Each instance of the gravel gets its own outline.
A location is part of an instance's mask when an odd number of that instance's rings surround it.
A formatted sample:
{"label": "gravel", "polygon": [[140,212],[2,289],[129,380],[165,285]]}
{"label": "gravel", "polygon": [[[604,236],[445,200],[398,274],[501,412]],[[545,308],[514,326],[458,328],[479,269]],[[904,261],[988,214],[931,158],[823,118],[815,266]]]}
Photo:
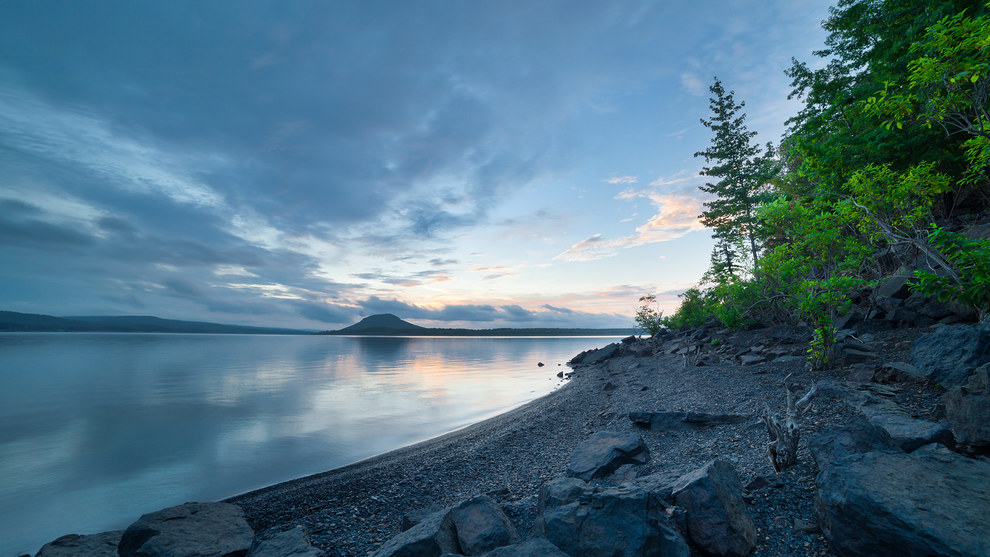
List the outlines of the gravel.
{"label": "gravel", "polygon": [[[783,413],[785,396],[783,378],[788,374],[806,389],[820,379],[844,379],[844,371],[809,372],[800,361],[786,364],[772,363],[744,366],[729,364],[685,367],[683,356],[661,354],[645,357],[617,357],[593,366],[579,366],[568,383],[546,396],[510,412],[425,442],[338,469],[288,482],[228,499],[244,508],[249,521],[262,539],[301,524],[309,531],[314,544],[331,556],[364,556],[398,533],[404,514],[425,509],[439,509],[476,494],[487,494],[500,503],[523,536],[532,529],[540,485],[564,474],[572,450],[597,430],[636,431],[642,435],[653,456],[645,471],[686,473],[717,457],[733,459],[744,485],[759,476],[774,475],[765,453],[767,434],[761,419],[765,403],[776,414]],[[780,482],[745,495],[758,530],[756,555],[832,555],[818,527],[814,508],[816,468],[803,440],[798,465],[780,474]],[[638,429],[628,420],[628,412],[678,410],[752,415],[752,419],[742,423],[668,432]],[[802,435],[807,436],[847,422],[853,411],[840,402],[824,399],[815,402],[801,420]],[[937,394],[921,386],[899,385],[897,399],[919,415],[927,415]],[[903,336],[887,335],[877,341],[886,359],[902,358],[906,345]]]}

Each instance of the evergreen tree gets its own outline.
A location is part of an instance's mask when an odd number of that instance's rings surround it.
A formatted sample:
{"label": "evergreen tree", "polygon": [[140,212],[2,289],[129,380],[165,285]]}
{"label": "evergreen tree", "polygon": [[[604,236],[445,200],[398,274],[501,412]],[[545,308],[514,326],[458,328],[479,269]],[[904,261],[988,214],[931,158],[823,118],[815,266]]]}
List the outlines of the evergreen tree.
{"label": "evergreen tree", "polygon": [[705,204],[706,209],[699,218],[705,226],[713,229],[715,238],[730,245],[741,239],[745,240],[751,253],[754,269],[759,260],[756,228],[757,208],[767,199],[767,184],[777,170],[772,158],[772,148],[769,143],[764,149],[750,140],[757,134],[747,130],[745,123],[746,114],[739,112],[745,105],[744,101],[736,104],[733,91],[726,92],[720,80],[716,77],[710,89],[712,96],[709,101],[713,116],[700,122],[714,132],[711,146],[706,150],[695,153],[695,157],[704,157],[707,163],[713,164],[702,169],[702,175],[717,179],[714,183],[708,182],[700,189],[717,197]]}

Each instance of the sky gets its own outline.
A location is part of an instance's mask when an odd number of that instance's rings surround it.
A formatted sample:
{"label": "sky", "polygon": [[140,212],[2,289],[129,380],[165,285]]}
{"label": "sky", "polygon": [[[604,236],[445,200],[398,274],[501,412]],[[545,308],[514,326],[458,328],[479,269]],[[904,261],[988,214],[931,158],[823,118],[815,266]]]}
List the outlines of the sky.
{"label": "sky", "polygon": [[57,315],[140,315],[252,325],[318,329],[338,329],[371,314],[392,313],[419,325],[445,327],[630,327],[640,296],[654,292],[668,315],[678,307],[677,294],[699,281],[714,243],[696,218],[704,210],[700,152],[712,138],[700,120],[709,116],[708,87],[716,76],[746,104],[747,124],[760,143],[778,142],[799,101],[788,100],[791,57],[814,63],[812,51],[822,47],[829,2],[807,0],[673,1],[179,1],[40,1],[0,3],[0,310]]}

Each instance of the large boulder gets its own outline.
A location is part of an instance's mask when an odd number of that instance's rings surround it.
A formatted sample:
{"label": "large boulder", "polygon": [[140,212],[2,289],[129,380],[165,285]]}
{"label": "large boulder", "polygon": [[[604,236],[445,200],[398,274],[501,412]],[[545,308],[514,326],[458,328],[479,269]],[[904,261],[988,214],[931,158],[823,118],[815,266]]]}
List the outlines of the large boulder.
{"label": "large boulder", "polygon": [[834,461],[853,455],[879,451],[888,452],[897,452],[895,445],[889,434],[869,421],[861,415],[857,415],[845,425],[822,433],[811,435],[808,440],[809,449],[816,464],[820,470],[829,465]]}
{"label": "large boulder", "polygon": [[261,543],[251,550],[248,557],[324,557],[324,552],[313,546],[306,530],[300,525],[290,530],[284,531]]}
{"label": "large boulder", "polygon": [[616,432],[602,431],[594,434],[587,440],[578,445],[571,457],[567,472],[571,476],[580,478],[586,481],[607,476],[624,464],[646,464],[650,458],[649,450],[640,436],[631,432]]}
{"label": "large boulder", "polygon": [[877,412],[869,418],[870,422],[886,432],[897,447],[906,452],[910,452],[928,444],[939,443],[950,445],[953,443],[953,437],[948,424],[944,422],[934,422],[913,418],[902,411]]}
{"label": "large boulder", "polygon": [[912,363],[932,382],[937,383],[948,389],[964,384],[975,369],[990,362],[990,331],[985,327],[977,325],[953,325],[941,327],[935,331],[921,336],[912,343],[911,350]]}
{"label": "large boulder", "polygon": [[125,530],[118,547],[119,557],[240,557],[247,554],[252,545],[254,533],[245,518],[244,512],[239,506],[226,503],[199,503],[191,502],[144,515]]}
{"label": "large boulder", "polygon": [[990,365],[983,365],[971,375],[966,384],[955,388],[945,395],[946,414],[957,444],[970,451],[983,452],[990,448]]}
{"label": "large boulder", "polygon": [[817,504],[821,526],[834,551],[843,556],[916,557],[935,555],[954,557],[990,556],[990,532],[987,528],[987,519],[990,515],[990,462],[966,457],[931,444],[912,453],[873,452],[851,456],[834,461],[819,474],[817,481],[819,492]]}
{"label": "large boulder", "polygon": [[117,547],[123,533],[122,530],[89,535],[83,535],[71,534],[63,536],[43,546],[35,557],[117,557]]}
{"label": "large boulder", "polygon": [[704,552],[710,555],[740,557],[747,555],[755,548],[756,528],[742,497],[742,486],[735,468],[725,460],[717,459],[682,477],[673,488],[672,494],[678,506],[685,510],[688,538]]}
{"label": "large boulder", "polygon": [[576,478],[562,478],[547,483],[541,490],[536,530],[568,555],[594,557],[689,557],[690,549],[680,533],[660,496],[644,486],[647,482],[625,485],[598,491],[593,487]]}
{"label": "large boulder", "polygon": [[496,548],[520,541],[518,533],[504,513],[493,500],[486,496],[478,496],[423,518],[419,523],[390,540],[374,553],[374,557],[436,557],[446,553],[465,555],[480,555]]}

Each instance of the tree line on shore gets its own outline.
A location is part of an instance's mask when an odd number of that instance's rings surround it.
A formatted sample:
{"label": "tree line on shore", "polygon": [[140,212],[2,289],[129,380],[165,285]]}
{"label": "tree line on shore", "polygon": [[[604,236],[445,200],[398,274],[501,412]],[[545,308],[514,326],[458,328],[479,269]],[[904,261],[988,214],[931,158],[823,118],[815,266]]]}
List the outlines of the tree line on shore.
{"label": "tree line on shore", "polygon": [[701,173],[710,179],[701,189],[713,196],[700,217],[716,239],[709,267],[697,285],[680,295],[682,302],[675,314],[664,317],[653,294],[641,298],[636,323],[651,334],[665,327],[696,326],[713,319],[733,330],[755,323],[806,322],[813,329],[809,358],[814,367],[828,366],[836,338],[835,319],[850,309],[854,299],[868,298],[883,278],[896,273],[913,273],[912,290],[971,308],[982,322],[990,313],[990,242],[961,233],[990,214],[990,5],[968,0],[839,0],[823,25],[828,34],[825,48],[814,53],[824,64],[812,65],[795,59],[786,74],[793,80],[791,98],[803,99],[803,108],[787,122],[789,127],[779,146],[757,144],[745,122],[744,104],[716,77],[711,88],[711,116],[700,121],[713,132],[710,147],[695,154],[707,162]]}

